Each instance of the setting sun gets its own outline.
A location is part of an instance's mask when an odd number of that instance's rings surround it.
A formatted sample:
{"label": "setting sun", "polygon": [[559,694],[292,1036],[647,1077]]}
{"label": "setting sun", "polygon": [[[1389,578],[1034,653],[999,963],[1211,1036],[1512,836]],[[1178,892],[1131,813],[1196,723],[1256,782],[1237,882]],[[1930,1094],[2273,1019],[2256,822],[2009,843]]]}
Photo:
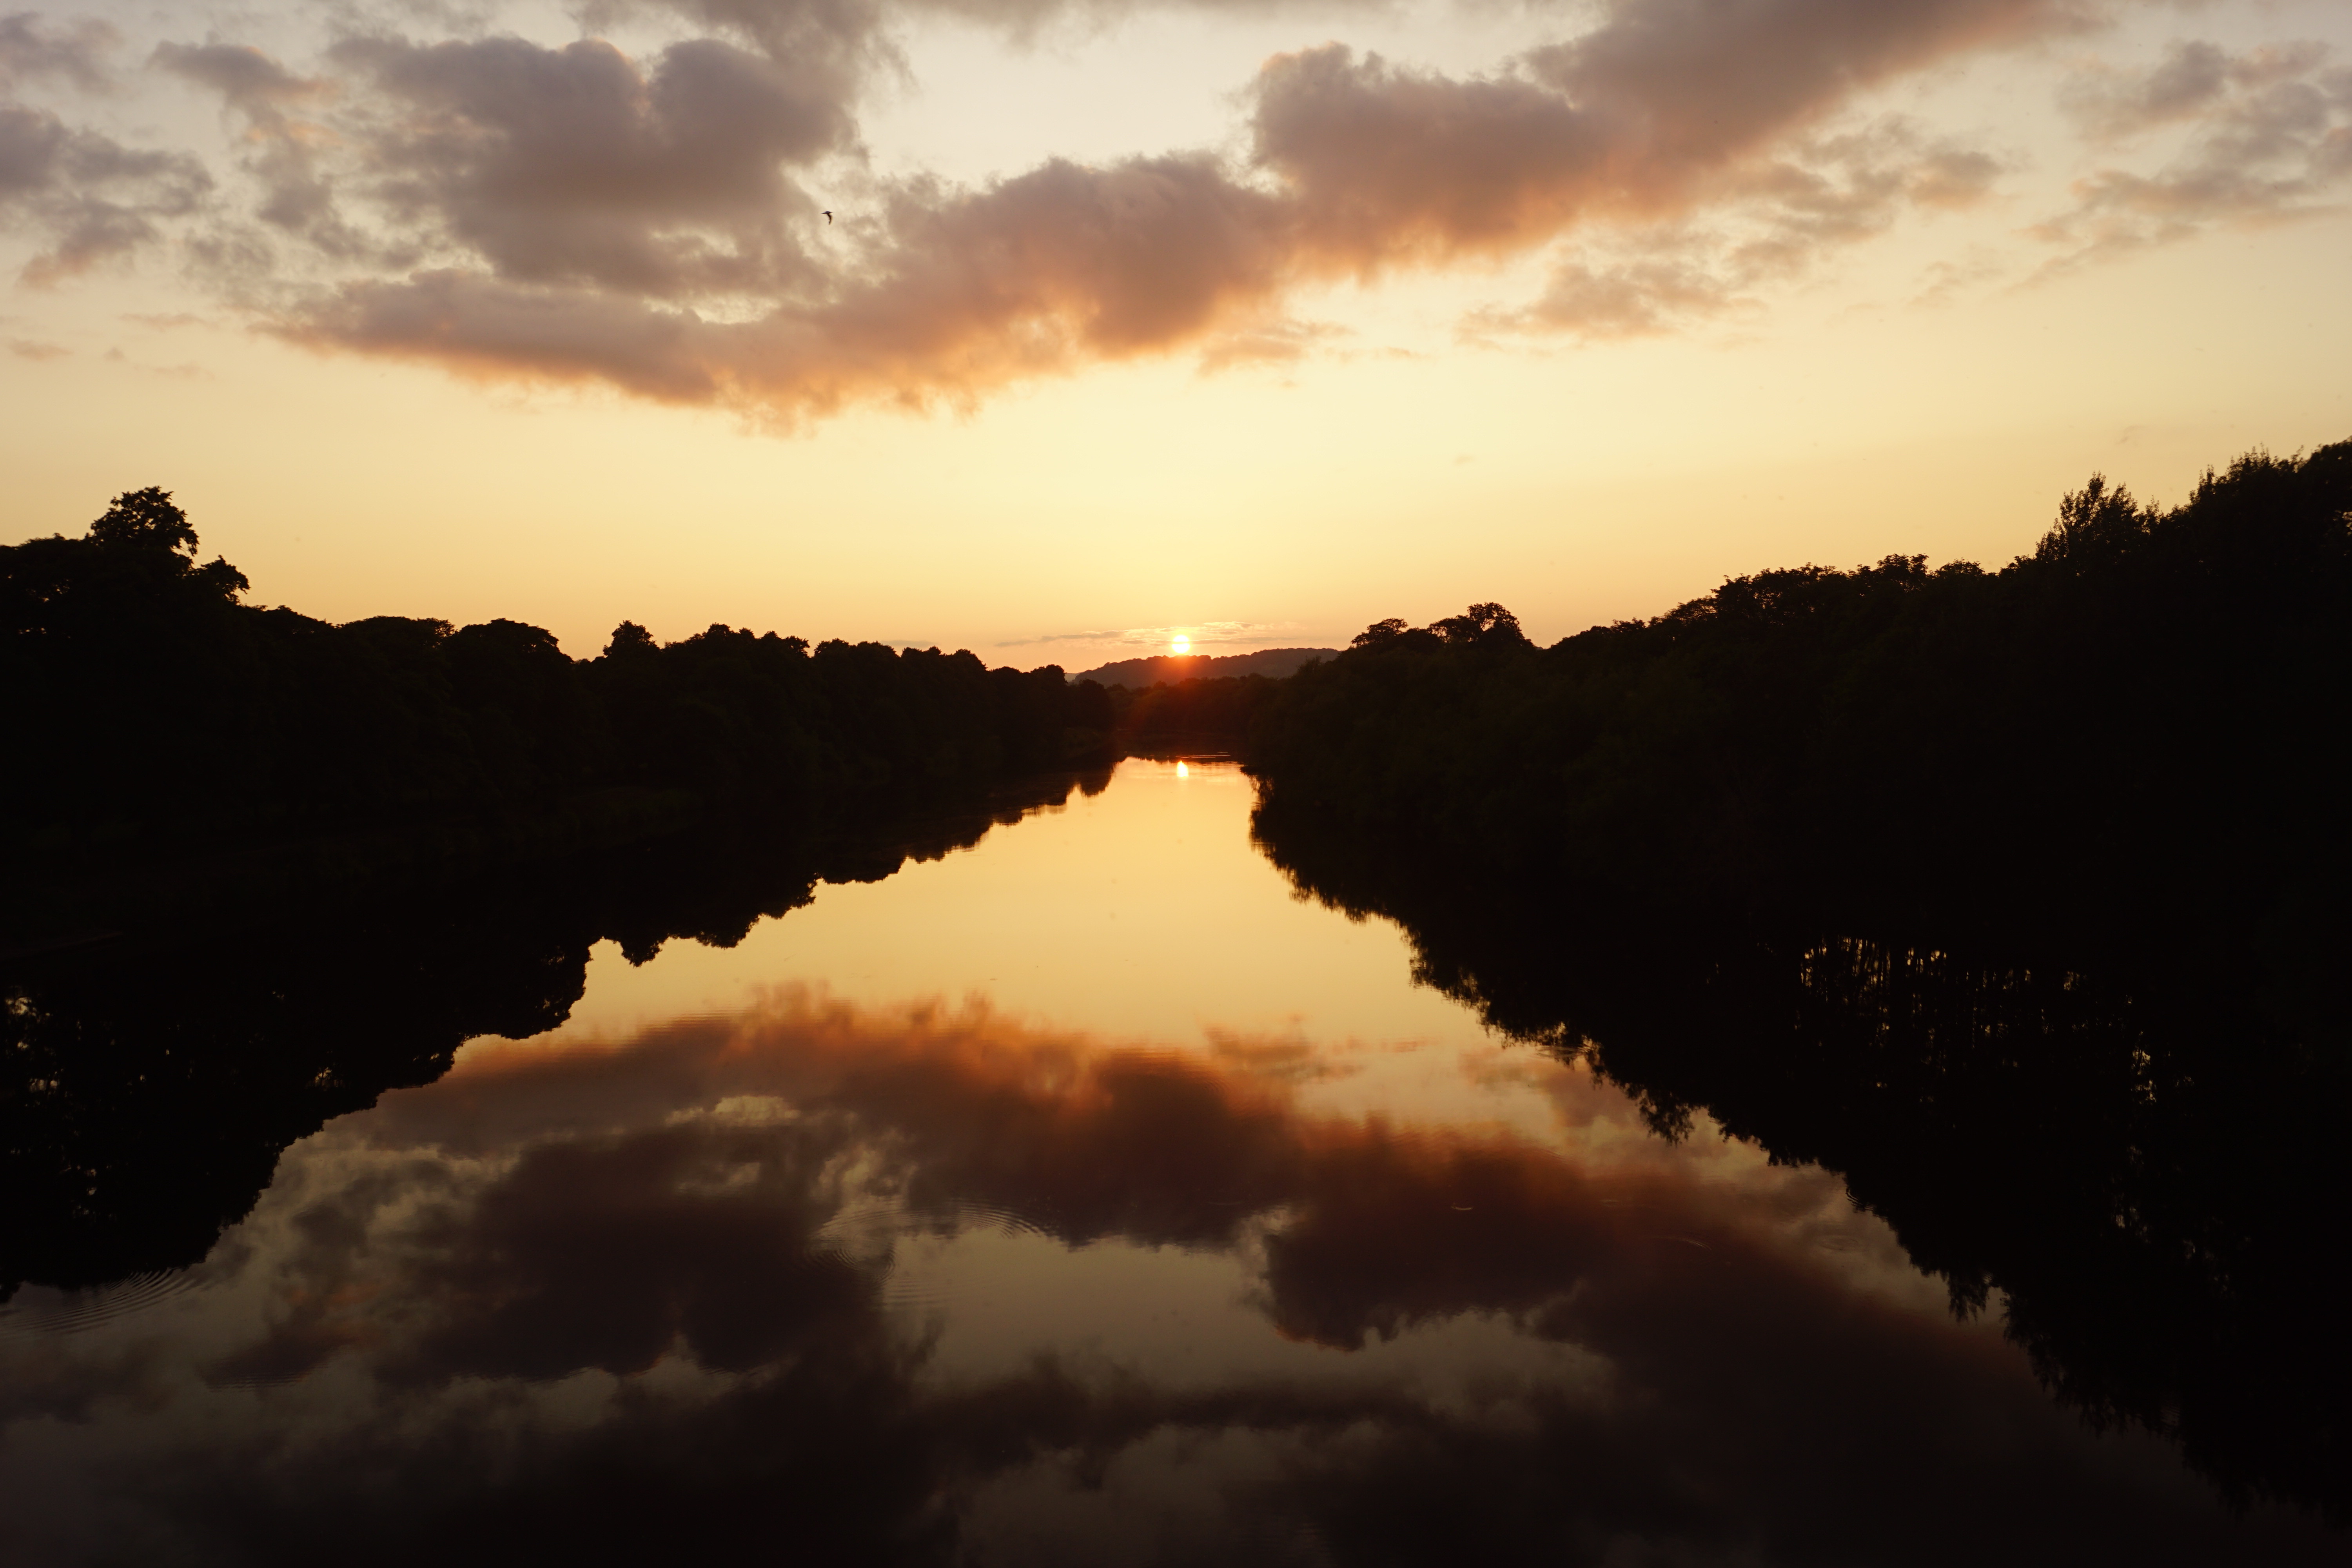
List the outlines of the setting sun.
{"label": "setting sun", "polygon": [[1172,637],[1171,645],[1173,654],[1180,656],[1188,654],[1190,649],[1190,638],[1182,634]]}

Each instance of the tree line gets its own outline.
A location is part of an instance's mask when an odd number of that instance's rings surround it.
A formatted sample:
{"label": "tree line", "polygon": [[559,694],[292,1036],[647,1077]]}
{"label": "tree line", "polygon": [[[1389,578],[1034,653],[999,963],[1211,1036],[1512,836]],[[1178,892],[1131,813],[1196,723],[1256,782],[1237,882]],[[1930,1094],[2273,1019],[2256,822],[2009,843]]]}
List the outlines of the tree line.
{"label": "tree line", "polygon": [[126,491],[80,538],[46,537],[0,550],[0,709],[18,764],[0,773],[0,856],[19,874],[315,834],[362,825],[539,821],[584,802],[667,795],[709,809],[781,818],[844,817],[974,795],[1004,778],[1104,754],[1114,714],[1099,686],[1069,686],[1059,669],[988,668],[974,654],[782,637],[719,626],[669,644],[625,621],[598,658],[571,658],[548,631],[505,618],[460,627],[438,619],[380,616],[342,624],[242,603],[247,579],[222,558],[200,564],[197,532],[164,489]]}
{"label": "tree line", "polygon": [[1596,897],[1734,916],[1760,911],[2021,932],[2227,928],[2267,950],[2302,949],[2315,921],[2339,920],[2347,861],[2340,795],[2352,751],[2352,442],[2296,458],[2249,454],[2164,510],[2099,478],[2068,497],[2037,547],[1999,570],[1899,554],[1849,571],[1809,565],[1739,577],[1658,617],[1598,627],[1540,648],[1495,604],[1421,629],[1381,622],[1340,656],[1286,681],[1254,721],[1249,756],[1269,798],[1364,839],[1443,857],[1474,879],[1571,884]]}

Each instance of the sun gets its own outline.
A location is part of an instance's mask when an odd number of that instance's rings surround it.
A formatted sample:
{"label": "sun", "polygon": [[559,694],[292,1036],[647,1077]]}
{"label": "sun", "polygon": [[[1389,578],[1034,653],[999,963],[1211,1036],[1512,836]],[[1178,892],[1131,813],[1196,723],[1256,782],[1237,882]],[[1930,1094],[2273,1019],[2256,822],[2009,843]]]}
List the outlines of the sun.
{"label": "sun", "polygon": [[1171,637],[1171,646],[1174,655],[1182,656],[1189,653],[1191,646],[1190,638],[1186,636],[1179,634]]}

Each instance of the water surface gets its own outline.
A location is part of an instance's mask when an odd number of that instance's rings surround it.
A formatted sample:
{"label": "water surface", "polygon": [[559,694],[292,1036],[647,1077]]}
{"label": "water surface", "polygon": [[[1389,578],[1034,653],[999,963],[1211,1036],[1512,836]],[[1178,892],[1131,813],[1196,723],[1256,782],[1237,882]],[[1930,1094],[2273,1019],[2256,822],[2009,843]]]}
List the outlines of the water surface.
{"label": "water surface", "polygon": [[1586,1068],[1486,1034],[1465,1008],[1415,983],[1402,935],[1304,900],[1249,842],[1250,784],[1230,763],[1126,762],[1109,784],[876,881],[831,884],[727,948],[672,941],[640,965],[604,941],[560,1024],[468,1040],[446,1073],[333,1120],[284,1151],[258,1199],[198,1263],[77,1290],[28,1282],[0,1310],[0,1559],[21,1563],[637,1560],[718,1553],[809,1562],[1853,1563],[2341,1562],[2345,1539],[2287,1510],[2233,1514],[2160,1436],[2091,1429],[2052,1397],[2002,1328],[2000,1300],[1966,1318],[1831,1172],[1775,1163],[1705,1120],[1670,1141]]}

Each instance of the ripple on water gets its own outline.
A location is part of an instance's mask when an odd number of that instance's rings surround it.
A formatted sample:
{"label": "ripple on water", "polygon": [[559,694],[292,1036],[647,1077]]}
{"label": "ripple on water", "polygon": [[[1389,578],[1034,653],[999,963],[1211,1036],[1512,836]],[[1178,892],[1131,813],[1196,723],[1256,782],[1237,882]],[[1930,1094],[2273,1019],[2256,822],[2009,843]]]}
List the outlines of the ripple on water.
{"label": "ripple on water", "polygon": [[958,1206],[957,1226],[958,1230],[992,1228],[1006,1236],[1034,1236],[1051,1238],[1055,1234],[1050,1224],[1051,1215],[1042,1217],[1029,1212],[983,1202],[967,1202]]}
{"label": "ripple on water", "polygon": [[43,1337],[86,1332],[151,1310],[195,1288],[198,1281],[195,1269],[171,1269],[142,1273],[105,1285],[67,1291],[41,1286],[23,1286],[10,1301],[0,1307],[0,1337]]}

